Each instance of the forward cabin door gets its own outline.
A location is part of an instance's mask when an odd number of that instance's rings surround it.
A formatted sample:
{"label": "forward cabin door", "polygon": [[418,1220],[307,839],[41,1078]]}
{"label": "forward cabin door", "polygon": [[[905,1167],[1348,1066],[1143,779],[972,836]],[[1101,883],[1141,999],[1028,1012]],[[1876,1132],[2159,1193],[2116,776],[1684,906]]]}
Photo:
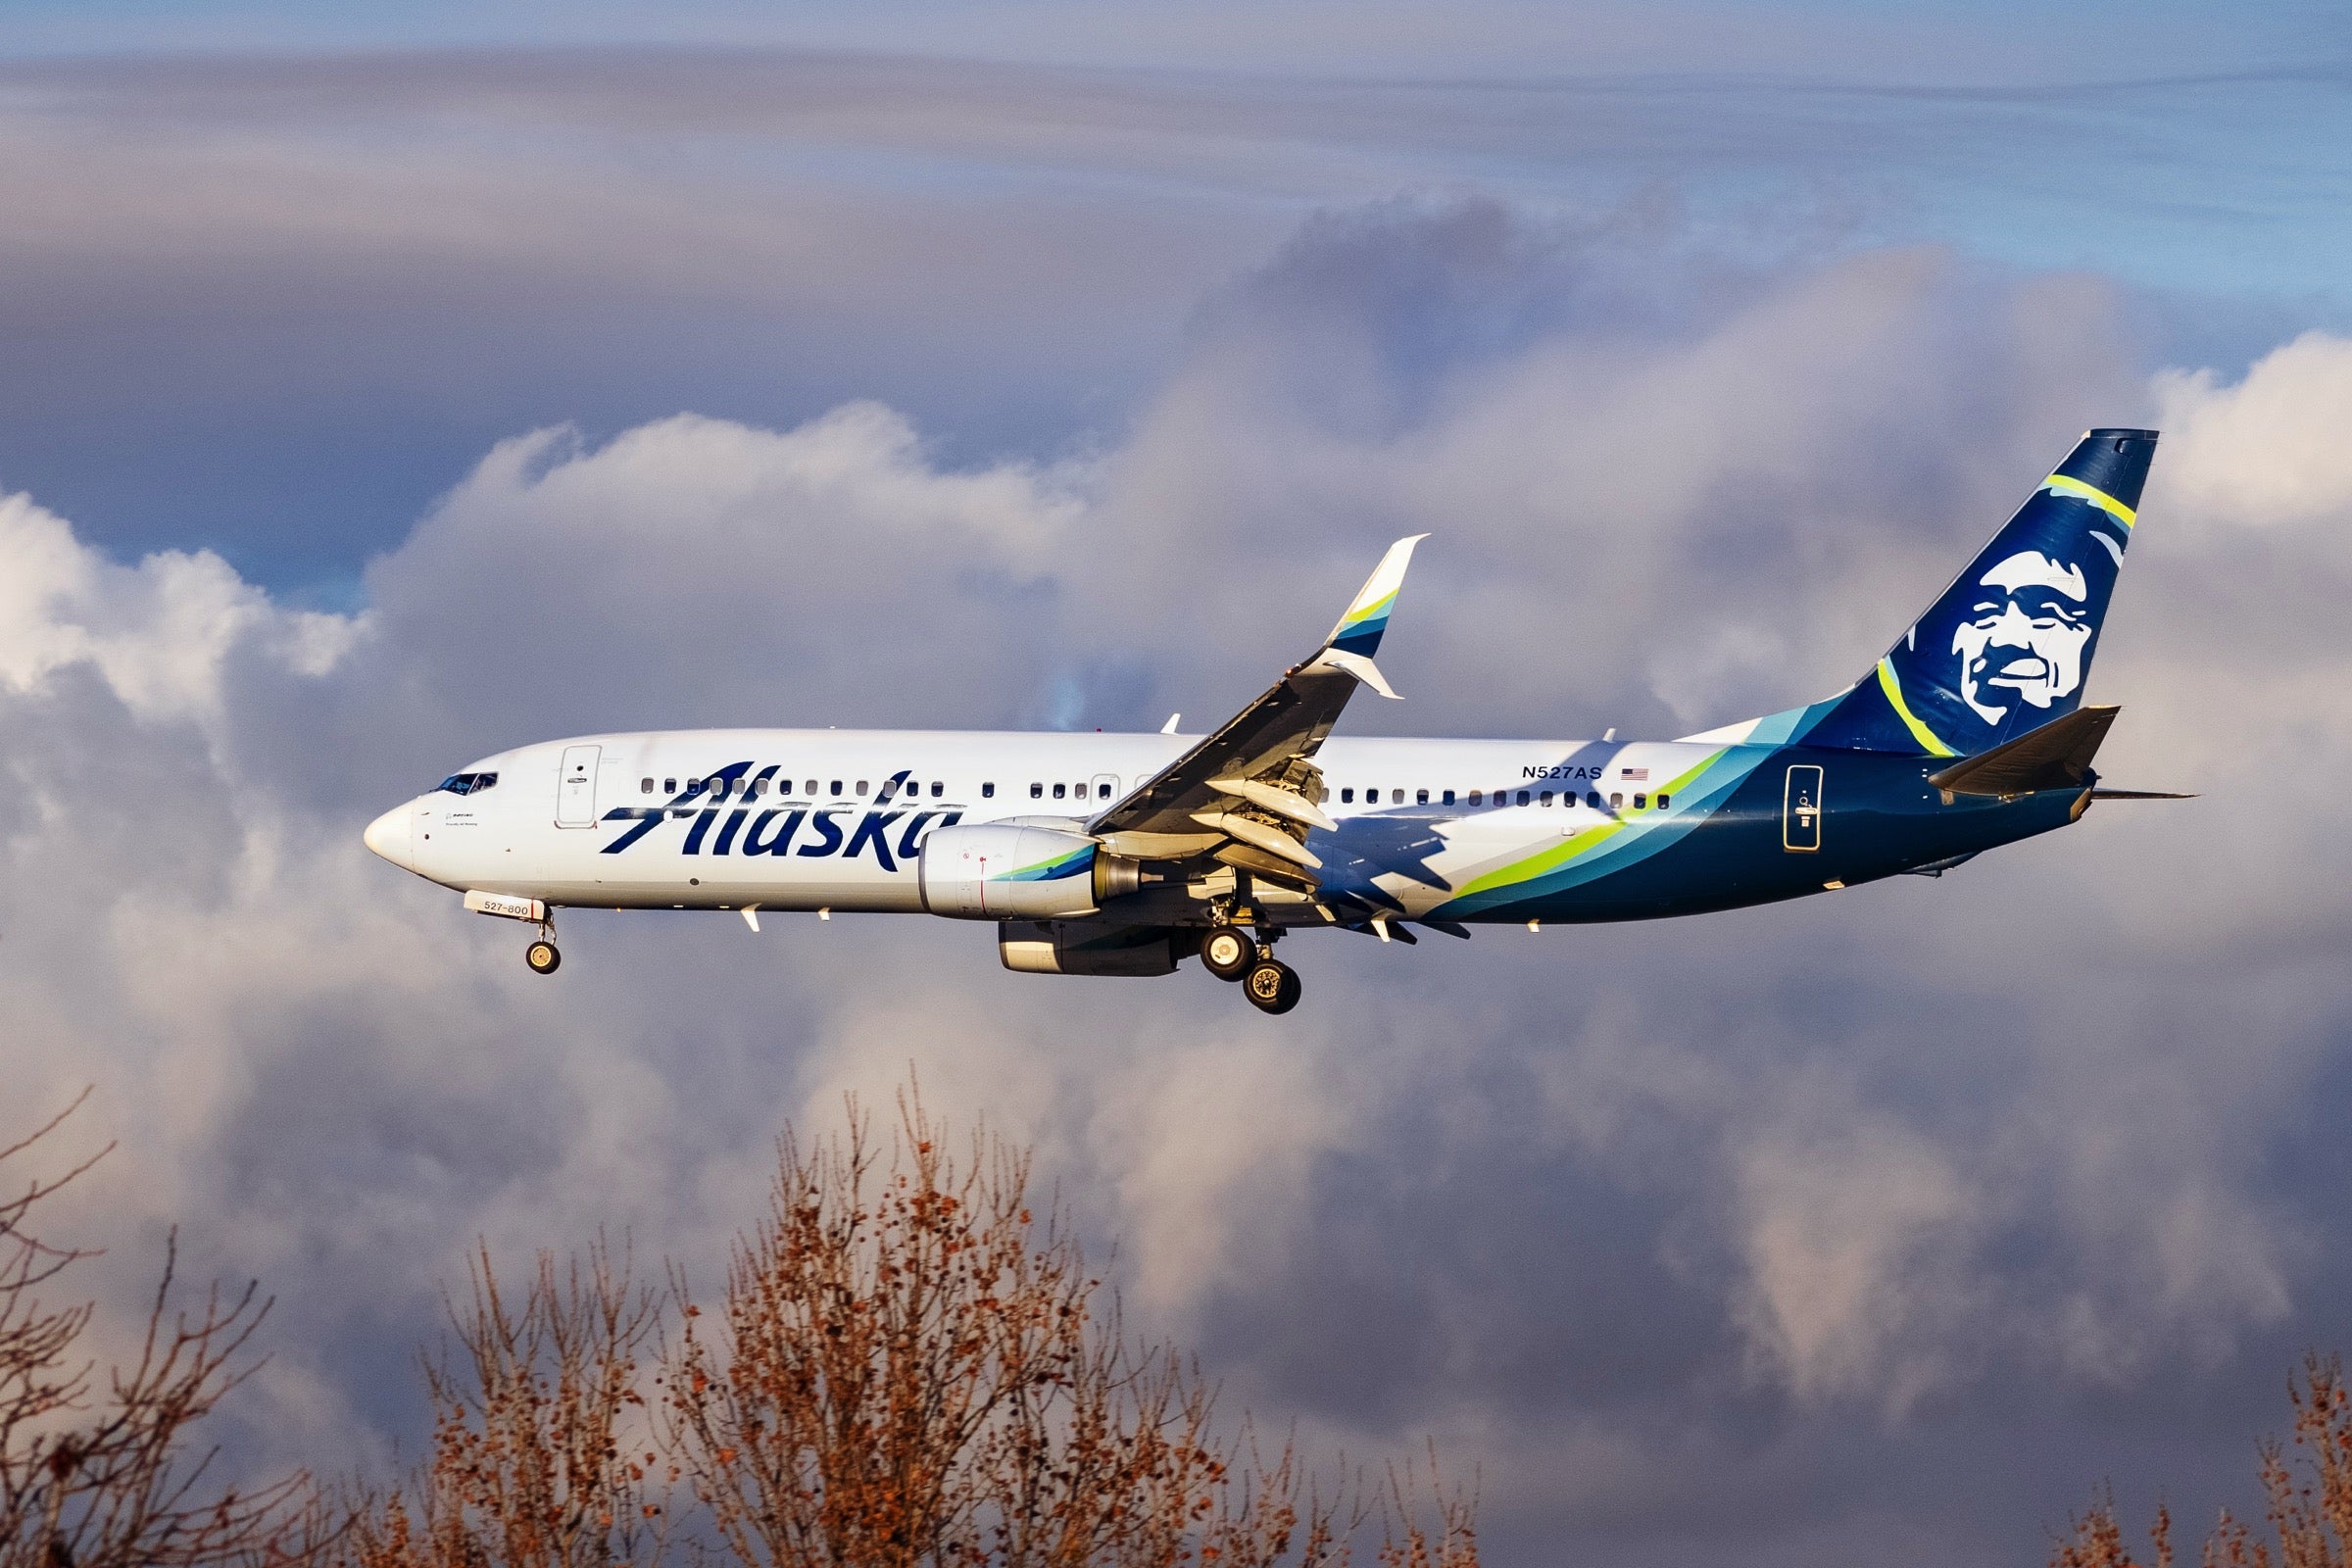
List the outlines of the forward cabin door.
{"label": "forward cabin door", "polygon": [[590,828],[596,822],[595,792],[601,747],[591,745],[567,747],[563,753],[559,780],[559,793],[556,822],[560,828]]}
{"label": "forward cabin door", "polygon": [[1816,853],[1822,848],[1824,771],[1820,765],[1798,764],[1788,767],[1784,803],[1784,848],[1790,853]]}

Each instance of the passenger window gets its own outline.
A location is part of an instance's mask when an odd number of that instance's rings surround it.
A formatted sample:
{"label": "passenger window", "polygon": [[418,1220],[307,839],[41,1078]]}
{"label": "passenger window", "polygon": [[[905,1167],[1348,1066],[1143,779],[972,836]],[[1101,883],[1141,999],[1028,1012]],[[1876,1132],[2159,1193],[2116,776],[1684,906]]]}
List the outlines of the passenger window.
{"label": "passenger window", "polygon": [[704,787],[703,781],[689,776],[684,782],[685,793],[689,795],[701,793]]}
{"label": "passenger window", "polygon": [[1517,792],[1516,801],[1519,806],[1527,806],[1530,801],[1530,791],[1521,790]]}
{"label": "passenger window", "polygon": [[1425,805],[1429,803],[1430,796],[1428,789],[1419,789],[1416,793],[1416,804]]}
{"label": "passenger window", "polygon": [[1032,782],[1030,795],[1033,800],[1043,798],[1044,788],[1042,782]]}
{"label": "passenger window", "polygon": [[1343,804],[1354,804],[1355,792],[1352,787],[1341,789],[1340,796]]}
{"label": "passenger window", "polygon": [[812,798],[818,794],[818,781],[813,779],[806,780],[804,793],[808,796]]}
{"label": "passenger window", "polygon": [[857,780],[857,795],[863,798],[868,792],[868,780]]}
{"label": "passenger window", "polygon": [[843,780],[830,781],[831,785],[831,794],[836,797],[841,796],[844,792]]}
{"label": "passenger window", "polygon": [[1403,804],[1404,793],[1401,788],[1392,789],[1392,804],[1398,805]]}
{"label": "passenger window", "polygon": [[1640,810],[1647,808],[1647,800],[1645,792],[1637,792],[1634,797],[1634,808]]}
{"label": "passenger window", "polygon": [[677,780],[673,777],[663,779],[662,790],[664,794],[673,795],[677,794]]}
{"label": "passenger window", "polygon": [[1455,801],[1455,792],[1449,789],[1443,792],[1442,804],[1448,805],[1453,805]]}
{"label": "passenger window", "polygon": [[1612,810],[1622,809],[1623,802],[1623,797],[1621,793],[1612,792],[1609,797],[1609,806]]}
{"label": "passenger window", "polygon": [[1542,807],[1548,808],[1554,804],[1554,792],[1547,790],[1540,792],[1539,802]]}
{"label": "passenger window", "polygon": [[767,780],[763,778],[757,778],[749,782],[748,791],[751,798],[758,799],[763,795],[767,787]]}
{"label": "passenger window", "polygon": [[1099,799],[1109,799],[1112,793],[1111,785],[1107,783],[1102,783],[1097,785],[1097,795]]}
{"label": "passenger window", "polygon": [[655,780],[650,777],[642,778],[641,793],[650,795],[654,792]]}
{"label": "passenger window", "polygon": [[1656,808],[1662,810],[1670,808],[1670,796],[1662,791],[1656,798]]}
{"label": "passenger window", "polygon": [[723,800],[729,795],[731,787],[733,781],[723,776],[714,779],[712,793],[714,799]]}
{"label": "passenger window", "polygon": [[935,780],[930,783],[930,794],[932,798],[937,799],[942,797],[944,793],[944,781]]}
{"label": "passenger window", "polygon": [[994,781],[987,781],[982,784],[981,793],[982,799],[993,799],[995,791]]}
{"label": "passenger window", "polygon": [[1054,784],[1052,792],[1054,799],[1059,800],[1065,798],[1066,787],[1061,783],[1057,782]]}
{"label": "passenger window", "polygon": [[1602,806],[1601,798],[1597,792],[1588,792],[1587,803],[1590,808],[1596,810],[1600,809]]}
{"label": "passenger window", "polygon": [[1475,808],[1484,805],[1484,792],[1480,790],[1472,790],[1468,796],[1468,805]]}

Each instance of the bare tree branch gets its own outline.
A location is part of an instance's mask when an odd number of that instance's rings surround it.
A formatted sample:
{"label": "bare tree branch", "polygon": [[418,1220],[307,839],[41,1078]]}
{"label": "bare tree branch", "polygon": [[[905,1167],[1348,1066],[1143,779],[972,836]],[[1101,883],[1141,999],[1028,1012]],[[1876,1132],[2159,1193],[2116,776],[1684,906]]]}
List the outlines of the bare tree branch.
{"label": "bare tree branch", "polygon": [[[104,1150],[54,1178],[32,1177],[18,1197],[0,1203],[0,1237],[17,1249],[0,1266],[0,1568],[125,1568],[152,1563],[196,1568],[257,1561],[291,1562],[287,1552],[332,1532],[293,1532],[315,1499],[309,1479],[301,1473],[254,1488],[206,1486],[218,1450],[192,1446],[197,1425],[260,1366],[245,1353],[270,1305],[251,1284],[231,1298],[213,1285],[194,1310],[175,1309],[176,1234],[171,1240],[135,1362],[109,1369],[100,1395],[95,1363],[75,1351],[95,1313],[92,1303],[48,1307],[32,1292],[89,1253],[43,1244],[25,1228],[37,1205],[103,1158]],[[65,1110],[0,1152],[0,1163],[35,1151],[85,1102],[87,1091]]]}

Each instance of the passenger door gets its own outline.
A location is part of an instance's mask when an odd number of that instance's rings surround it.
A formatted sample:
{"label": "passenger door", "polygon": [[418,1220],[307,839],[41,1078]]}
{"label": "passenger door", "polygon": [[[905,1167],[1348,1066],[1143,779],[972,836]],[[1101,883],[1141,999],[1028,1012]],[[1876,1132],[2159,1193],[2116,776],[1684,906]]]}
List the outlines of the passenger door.
{"label": "passenger door", "polygon": [[1819,765],[1797,764],[1787,769],[1784,804],[1784,849],[1792,853],[1814,853],[1822,848],[1824,769]]}
{"label": "passenger door", "polygon": [[559,793],[556,823],[560,828],[590,828],[596,821],[595,791],[601,747],[591,745],[567,747],[563,754],[559,778]]}

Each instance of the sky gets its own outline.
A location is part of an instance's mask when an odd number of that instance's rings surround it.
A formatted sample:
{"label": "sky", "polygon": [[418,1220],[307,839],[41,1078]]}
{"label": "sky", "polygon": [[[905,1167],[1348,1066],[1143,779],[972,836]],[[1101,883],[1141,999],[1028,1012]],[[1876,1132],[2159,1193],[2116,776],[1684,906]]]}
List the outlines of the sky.
{"label": "sky", "polygon": [[[120,1143],[70,1213],[127,1307],[174,1223],[195,1264],[273,1290],[272,1362],[243,1396],[241,1454],[382,1466],[425,1432],[412,1366],[475,1236],[508,1257],[622,1229],[707,1274],[760,1202],[775,1135],[918,1072],[935,1107],[1026,1138],[1111,1265],[1131,1321],[1197,1346],[1231,1404],[1352,1454],[1441,1451],[1478,1474],[1494,1563],[2030,1562],[2100,1482],[2192,1523],[2252,1499],[2252,1453],[2302,1349],[2352,1344],[2342,1115],[2352,1094],[2346,805],[2312,781],[2352,760],[2352,35],[2322,7],[981,5],[344,7],[0,4],[0,1133],[95,1085],[76,1137]],[[1306,1004],[1267,1020],[1204,978],[1067,982],[1002,972],[986,932],[936,921],[566,916],[562,974],[530,976],[514,934],[362,851],[365,821],[478,755],[576,732],[701,724],[1192,727],[1231,712],[1318,636],[1391,538],[1428,530],[1382,658],[1404,702],[1350,710],[1358,733],[1673,736],[1826,695],[1863,669],[2087,426],[2165,430],[2092,697],[2125,705],[2104,771],[2194,803],[2115,807],[1945,876],[1685,921],[1390,945],[1299,941]]]}

